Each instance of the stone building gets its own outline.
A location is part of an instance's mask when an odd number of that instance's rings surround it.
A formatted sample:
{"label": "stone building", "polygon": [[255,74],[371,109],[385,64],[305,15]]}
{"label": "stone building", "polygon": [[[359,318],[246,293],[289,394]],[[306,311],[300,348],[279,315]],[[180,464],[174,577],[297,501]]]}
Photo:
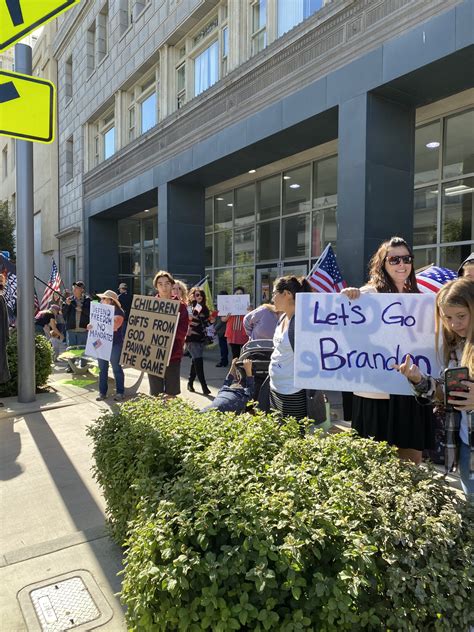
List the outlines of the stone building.
{"label": "stone building", "polygon": [[344,276],[352,284],[365,279],[367,259],[382,240],[396,233],[414,243],[417,267],[433,262],[455,268],[473,245],[474,137],[474,0],[89,0],[60,16],[52,50],[58,65],[59,155],[59,236],[61,268],[70,282],[73,276],[84,277],[91,290],[114,286],[125,279],[135,292],[149,293],[154,272],[163,267],[190,283],[209,273],[213,292],[243,284],[257,303],[266,296],[274,278],[281,273],[306,273],[328,242],[334,245]]}

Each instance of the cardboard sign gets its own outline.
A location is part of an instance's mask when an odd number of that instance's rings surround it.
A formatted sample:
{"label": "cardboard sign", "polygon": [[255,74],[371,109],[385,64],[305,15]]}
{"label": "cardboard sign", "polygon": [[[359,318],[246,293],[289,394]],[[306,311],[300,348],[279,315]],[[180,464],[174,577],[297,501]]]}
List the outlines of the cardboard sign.
{"label": "cardboard sign", "polygon": [[295,386],[312,389],[400,394],[413,394],[406,378],[393,369],[391,365],[401,363],[408,352],[424,374],[439,375],[440,368],[435,349],[435,331],[434,314],[435,295],[409,294],[362,294],[359,299],[352,301],[340,294],[298,293],[296,297],[295,330]]}
{"label": "cardboard sign", "polygon": [[250,294],[243,294],[241,295],[218,295],[217,299],[218,309],[218,314],[225,316],[229,314],[234,315],[243,315],[247,314],[249,304],[250,304]]}
{"label": "cardboard sign", "polygon": [[85,355],[105,360],[110,360],[113,342],[113,330],[115,306],[102,303],[91,302],[90,309],[90,319],[89,323],[93,327],[89,330],[86,344]]}
{"label": "cardboard sign", "polygon": [[123,366],[133,367],[139,370],[148,372],[159,377],[164,377],[173,346],[180,309],[180,302],[176,300],[169,300],[134,294],[122,350],[121,362]]}

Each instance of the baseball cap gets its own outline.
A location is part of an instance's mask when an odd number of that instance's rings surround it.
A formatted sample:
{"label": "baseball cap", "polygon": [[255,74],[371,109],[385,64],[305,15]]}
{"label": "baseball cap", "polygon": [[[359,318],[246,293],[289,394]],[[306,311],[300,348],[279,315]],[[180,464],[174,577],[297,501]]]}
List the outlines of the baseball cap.
{"label": "baseball cap", "polygon": [[72,285],[84,289],[85,287],[85,285],[83,281],[77,281],[72,284]]}

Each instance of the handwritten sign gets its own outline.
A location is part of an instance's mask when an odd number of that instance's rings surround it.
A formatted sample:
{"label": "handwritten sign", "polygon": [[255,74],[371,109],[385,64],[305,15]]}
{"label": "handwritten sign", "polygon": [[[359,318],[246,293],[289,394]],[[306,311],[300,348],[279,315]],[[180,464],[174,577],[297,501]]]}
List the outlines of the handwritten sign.
{"label": "handwritten sign", "polygon": [[225,316],[229,314],[234,315],[243,315],[247,314],[249,304],[250,304],[250,294],[242,294],[240,295],[218,295],[217,299],[218,309],[218,313]]}
{"label": "handwritten sign", "polygon": [[179,316],[180,302],[176,300],[167,300],[134,294],[122,350],[121,362],[123,366],[133,367],[160,377],[164,377],[173,345]]}
{"label": "handwritten sign", "polygon": [[434,295],[408,294],[363,294],[354,302],[338,294],[298,293],[296,297],[295,328],[295,386],[311,389],[413,394],[406,379],[391,367],[394,363],[399,364],[408,352],[423,372],[437,375],[440,369],[435,350]]}
{"label": "handwritten sign", "polygon": [[113,334],[114,316],[115,308],[111,305],[100,303],[92,302],[90,308],[90,324],[93,328],[89,330],[86,344],[85,355],[105,360],[110,360],[113,342]]}

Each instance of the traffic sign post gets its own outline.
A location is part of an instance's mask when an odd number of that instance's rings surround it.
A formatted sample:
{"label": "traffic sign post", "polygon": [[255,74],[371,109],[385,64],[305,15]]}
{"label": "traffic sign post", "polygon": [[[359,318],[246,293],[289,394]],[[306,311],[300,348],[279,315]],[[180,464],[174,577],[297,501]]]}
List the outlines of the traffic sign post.
{"label": "traffic sign post", "polygon": [[[33,172],[33,143],[25,140],[16,140],[16,188],[17,210],[17,323],[18,349],[18,401],[25,404],[36,400],[35,371],[34,318],[34,231]],[[15,47],[15,67],[24,74],[30,74],[32,70],[32,47],[18,43]]]}
{"label": "traffic sign post", "polygon": [[55,122],[54,120],[56,97],[55,85],[48,81],[16,72],[0,71],[0,135],[44,143],[51,143],[54,139]]}
{"label": "traffic sign post", "polygon": [[0,0],[0,52],[10,47],[16,42],[24,38],[27,34],[36,29],[41,25],[53,19],[63,12],[78,4],[79,0]]}

